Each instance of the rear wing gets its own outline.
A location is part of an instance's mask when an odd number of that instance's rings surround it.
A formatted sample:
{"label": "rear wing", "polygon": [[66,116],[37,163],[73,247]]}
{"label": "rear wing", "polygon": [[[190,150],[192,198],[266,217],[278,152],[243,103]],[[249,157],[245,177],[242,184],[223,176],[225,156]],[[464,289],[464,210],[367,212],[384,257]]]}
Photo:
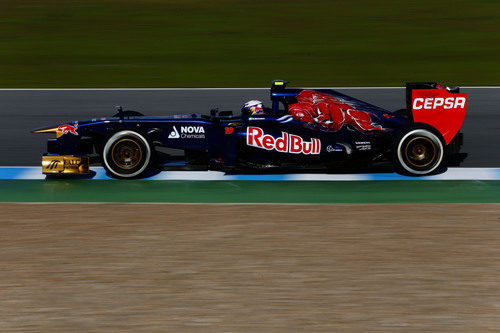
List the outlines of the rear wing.
{"label": "rear wing", "polygon": [[430,125],[440,132],[446,144],[449,144],[459,131],[463,123],[465,117],[467,105],[467,94],[460,92],[458,87],[446,87],[434,82],[424,82],[420,83],[406,83],[406,99],[408,118],[415,123],[422,123]]}

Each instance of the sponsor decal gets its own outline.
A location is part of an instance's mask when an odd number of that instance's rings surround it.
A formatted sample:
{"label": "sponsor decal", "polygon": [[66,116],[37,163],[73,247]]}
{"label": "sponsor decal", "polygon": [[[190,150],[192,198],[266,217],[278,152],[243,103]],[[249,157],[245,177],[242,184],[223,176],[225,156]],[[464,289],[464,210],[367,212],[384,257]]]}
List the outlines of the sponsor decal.
{"label": "sponsor decal", "polygon": [[78,170],[83,163],[83,160],[81,159],[73,159],[67,158],[63,161],[65,162],[64,165],[65,169],[71,169]]}
{"label": "sponsor decal", "polygon": [[273,150],[284,153],[299,154],[316,154],[314,155],[320,154],[321,146],[321,141],[316,138],[312,138],[310,142],[297,135],[291,134],[283,131],[281,137],[275,138],[269,134],[265,134],[261,128],[257,127],[250,127],[247,128],[247,134],[246,141],[247,145],[267,150]]}
{"label": "sponsor decal", "polygon": [[205,137],[205,132],[203,126],[181,126],[181,138],[196,139],[204,139]]}
{"label": "sponsor decal", "polygon": [[427,124],[438,130],[447,144],[453,139],[460,129],[463,123],[465,117],[467,105],[467,94],[463,93],[451,93],[444,89],[414,89],[412,92],[412,114],[414,122]]}
{"label": "sponsor decal", "polygon": [[180,134],[179,132],[176,127],[177,126],[173,126],[173,131],[169,134],[168,138],[173,139],[177,138],[190,139],[203,139],[205,138],[205,134],[204,127],[202,126],[180,126]]}
{"label": "sponsor decal", "polygon": [[56,131],[57,133],[61,133],[63,135],[69,133],[70,133],[74,135],[78,135],[77,129],[78,125],[79,124],[75,124],[75,126],[69,125],[70,124],[66,124],[58,127]]}
{"label": "sponsor decal", "polygon": [[234,128],[232,127],[225,127],[225,134],[228,135],[233,134],[234,132]]}
{"label": "sponsor decal", "polygon": [[330,153],[335,152],[344,152],[349,155],[352,154],[352,149],[350,144],[346,143],[339,143],[334,146],[329,145],[326,147],[326,151]]}
{"label": "sponsor decal", "polygon": [[180,138],[180,136],[175,126],[173,126],[173,130],[171,132],[168,137],[170,139]]}
{"label": "sponsor decal", "polygon": [[89,157],[73,156],[42,156],[42,173],[47,174],[80,174],[89,173]]}
{"label": "sponsor decal", "polygon": [[372,150],[371,149],[371,145],[362,145],[360,146],[356,146],[356,149],[360,151]]}
{"label": "sponsor decal", "polygon": [[61,164],[61,161],[59,160],[52,160],[47,167],[47,169],[52,170],[57,169],[59,164]]}
{"label": "sponsor decal", "polygon": [[355,142],[356,148],[356,149],[361,151],[366,150],[370,150],[372,149],[371,144],[371,142],[367,141],[361,141],[359,142]]}
{"label": "sponsor decal", "polygon": [[440,108],[447,109],[465,109],[466,105],[466,97],[449,97],[445,98],[439,97],[431,97],[425,98],[419,97],[413,99],[413,104],[412,106],[413,110],[418,110],[422,109],[431,110],[435,110]]}
{"label": "sponsor decal", "polygon": [[330,153],[333,152],[342,152],[345,150],[341,148],[343,147],[338,146],[334,146],[334,147],[330,145],[329,144],[326,148],[326,151]]}

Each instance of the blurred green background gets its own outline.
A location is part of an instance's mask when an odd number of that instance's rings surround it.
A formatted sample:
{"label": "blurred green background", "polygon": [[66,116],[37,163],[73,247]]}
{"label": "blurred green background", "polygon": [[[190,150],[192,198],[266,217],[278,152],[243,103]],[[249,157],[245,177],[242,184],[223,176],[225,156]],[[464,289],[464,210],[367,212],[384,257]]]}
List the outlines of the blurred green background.
{"label": "blurred green background", "polygon": [[500,1],[427,1],[295,1],[164,0],[0,0],[0,87],[267,87],[272,78],[284,78],[299,86],[378,86],[403,85],[405,81],[436,80],[459,85],[496,85],[500,83]]}

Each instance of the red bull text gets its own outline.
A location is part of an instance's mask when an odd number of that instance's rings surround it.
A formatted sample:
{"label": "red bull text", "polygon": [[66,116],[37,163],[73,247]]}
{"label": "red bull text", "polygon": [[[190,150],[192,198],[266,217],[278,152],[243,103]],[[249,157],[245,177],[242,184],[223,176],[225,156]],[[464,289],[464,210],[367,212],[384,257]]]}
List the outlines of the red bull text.
{"label": "red bull text", "polygon": [[311,138],[311,141],[306,141],[300,136],[283,132],[282,133],[281,137],[275,138],[268,134],[264,134],[264,131],[258,127],[250,127],[247,128],[247,134],[246,141],[247,145],[267,150],[274,150],[279,152],[296,154],[315,155],[320,154],[321,146],[321,141],[316,138]]}

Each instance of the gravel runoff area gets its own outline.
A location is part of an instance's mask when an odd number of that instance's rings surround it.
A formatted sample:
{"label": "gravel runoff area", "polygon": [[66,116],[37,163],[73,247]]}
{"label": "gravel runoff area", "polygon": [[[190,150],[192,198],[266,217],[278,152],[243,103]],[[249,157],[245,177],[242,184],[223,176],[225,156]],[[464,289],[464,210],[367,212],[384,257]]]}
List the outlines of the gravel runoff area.
{"label": "gravel runoff area", "polygon": [[137,205],[115,204],[0,204],[0,332],[42,332],[71,331],[94,332],[320,332],[393,332],[484,332],[497,330],[500,325],[500,204],[303,205]]}

